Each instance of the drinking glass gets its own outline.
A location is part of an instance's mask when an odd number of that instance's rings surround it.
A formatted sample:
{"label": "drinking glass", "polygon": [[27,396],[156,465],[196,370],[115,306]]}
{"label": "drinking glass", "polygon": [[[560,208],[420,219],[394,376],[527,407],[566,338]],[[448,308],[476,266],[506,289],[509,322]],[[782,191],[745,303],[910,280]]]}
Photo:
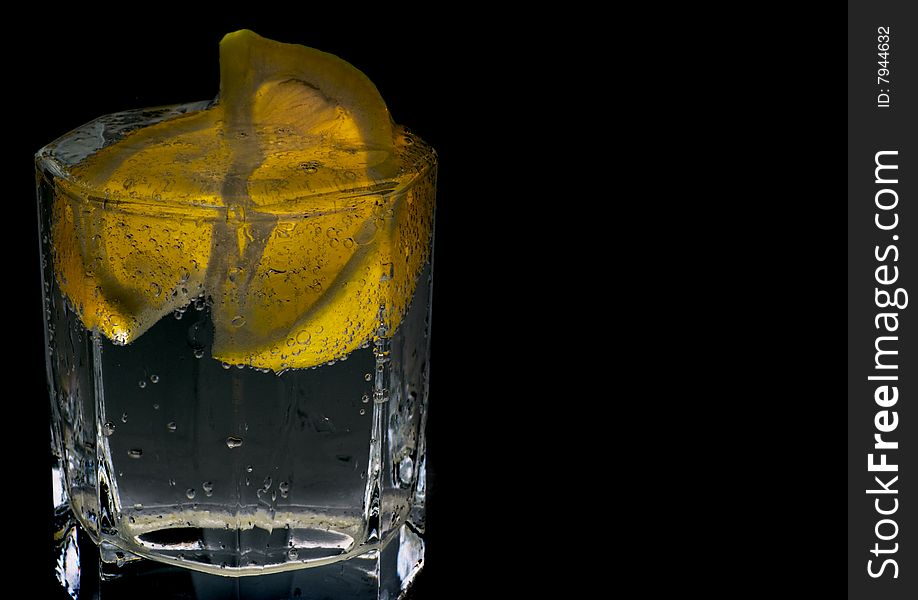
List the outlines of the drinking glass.
{"label": "drinking glass", "polygon": [[[208,108],[207,101],[106,115],[74,130],[38,151],[36,159],[47,373],[50,394],[53,494],[59,579],[74,599],[87,571],[85,537],[97,547],[101,582],[171,566],[186,574],[198,598],[400,598],[423,564],[431,276],[436,160],[433,150],[410,132],[398,130],[398,170],[384,180],[344,189],[321,199],[328,210],[305,209],[302,201],[288,209],[223,206],[205,202],[165,205],[147,191],[132,193],[132,181],[123,181],[121,190],[101,192],[80,179],[78,168],[103,149],[144,128]],[[247,337],[263,343],[260,351],[230,353],[219,346],[245,318],[276,319],[311,293],[313,302],[296,317],[296,327],[250,330]],[[238,308],[273,301],[266,316]],[[225,311],[230,293],[241,315],[229,319]],[[298,356],[333,357],[308,367]],[[296,197],[310,200],[306,188]],[[332,273],[329,263],[344,265]]]}

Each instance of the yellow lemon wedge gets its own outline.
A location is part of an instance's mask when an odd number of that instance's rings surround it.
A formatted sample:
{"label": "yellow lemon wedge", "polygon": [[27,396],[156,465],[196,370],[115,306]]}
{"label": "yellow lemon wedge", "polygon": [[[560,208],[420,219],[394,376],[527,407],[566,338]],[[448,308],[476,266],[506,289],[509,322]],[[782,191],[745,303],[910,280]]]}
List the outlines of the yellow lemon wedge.
{"label": "yellow lemon wedge", "polygon": [[420,140],[394,125],[376,87],[359,70],[335,56],[302,46],[273,42],[244,29],[225,36],[220,45],[221,84],[218,99],[205,108],[172,117],[132,131],[72,166],[58,182],[52,209],[53,260],[58,283],[88,329],[95,329],[119,345],[129,343],[166,315],[203,296],[211,300],[214,329],[213,357],[224,362],[275,370],[315,366],[339,358],[398,325],[413,295],[416,278],[428,259],[432,236],[436,168],[434,152]]}

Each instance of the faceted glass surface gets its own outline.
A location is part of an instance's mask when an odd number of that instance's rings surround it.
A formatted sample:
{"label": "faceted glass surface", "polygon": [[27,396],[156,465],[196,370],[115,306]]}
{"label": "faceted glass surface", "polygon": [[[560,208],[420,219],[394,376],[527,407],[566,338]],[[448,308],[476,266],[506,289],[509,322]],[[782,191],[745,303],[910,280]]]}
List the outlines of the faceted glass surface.
{"label": "faceted glass surface", "polygon": [[[179,306],[126,343],[87,326],[86,306],[64,290],[74,272],[62,270],[61,222],[69,217],[75,224],[84,278],[94,281],[93,260],[115,260],[94,253],[95,236],[80,236],[80,222],[124,223],[104,233],[127,248],[144,235],[143,244],[190,244],[196,232],[229,220],[231,208],[143,213],[148,230],[121,216],[148,209],[105,198],[75,195],[65,181],[67,169],[138,128],[206,107],[207,102],[103,116],[41,150],[36,158],[45,312],[56,518],[60,529],[60,578],[74,590],[72,575],[78,529],[99,546],[103,578],[142,569],[147,560],[187,569],[208,580],[198,597],[229,598],[218,582],[253,575],[282,589],[276,597],[329,598],[397,598],[424,563],[425,437],[431,279],[430,247],[412,278],[413,290],[399,320],[385,314],[401,300],[382,298],[373,335],[336,360],[306,368],[271,369],[214,359],[215,297],[179,278],[173,287],[159,290]],[[428,207],[431,223],[436,171],[435,154],[420,140],[406,133],[400,150],[402,169],[389,185],[350,192],[377,198],[379,231],[398,231],[385,223],[414,217],[417,207]],[[294,227],[311,228],[323,215],[306,213],[282,215],[246,215],[253,225],[251,244],[265,246]],[[109,283],[87,293],[121,294],[120,305],[130,305],[132,290]],[[404,267],[390,263],[410,256],[381,256],[383,277]],[[138,265],[135,284],[162,287]],[[279,353],[295,352],[297,339],[279,339]],[[345,287],[355,275],[344,273],[334,283]],[[407,288],[394,285],[392,294],[404,294]]]}

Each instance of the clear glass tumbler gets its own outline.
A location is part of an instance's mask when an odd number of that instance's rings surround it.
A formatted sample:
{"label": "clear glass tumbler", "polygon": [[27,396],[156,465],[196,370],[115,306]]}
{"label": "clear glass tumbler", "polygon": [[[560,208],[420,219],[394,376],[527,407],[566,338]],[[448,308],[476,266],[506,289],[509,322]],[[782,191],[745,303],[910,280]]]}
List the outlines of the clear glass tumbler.
{"label": "clear glass tumbler", "polygon": [[[39,150],[36,162],[52,437],[54,508],[59,530],[59,578],[75,599],[79,585],[79,557],[78,536],[88,536],[98,548],[102,581],[153,565],[177,566],[200,581],[197,598],[259,597],[255,589],[272,598],[400,598],[424,562],[425,436],[436,157],[432,149],[408,131],[396,128],[396,168],[383,177],[312,197],[309,189],[293,190],[296,201],[280,206],[193,198],[169,202],[169,178],[127,179],[101,184],[89,180],[83,167],[105,148],[126,140],[141,148],[149,128],[208,110],[208,102],[104,115]],[[308,174],[324,168],[319,160],[295,166]]]}

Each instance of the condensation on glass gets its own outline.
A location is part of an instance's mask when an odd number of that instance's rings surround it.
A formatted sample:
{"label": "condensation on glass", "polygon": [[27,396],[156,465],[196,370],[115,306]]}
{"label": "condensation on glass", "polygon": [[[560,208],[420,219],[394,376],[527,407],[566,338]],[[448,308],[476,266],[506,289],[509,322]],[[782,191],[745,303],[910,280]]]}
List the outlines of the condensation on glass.
{"label": "condensation on glass", "polygon": [[[124,205],[101,198],[72,198],[59,184],[70,166],[139,128],[205,106],[206,102],[103,116],[42,149],[36,157],[48,376],[52,411],[51,434],[54,505],[60,543],[59,576],[74,597],[77,527],[99,545],[103,578],[147,559],[211,575],[283,577],[293,597],[397,598],[423,564],[431,267],[428,257],[417,277],[409,307],[397,327],[390,332],[382,325],[364,345],[331,364],[277,372],[213,359],[213,301],[205,292],[192,296],[181,310],[168,314],[131,342],[122,346],[84,326],[72,299],[63,293],[56,268],[53,229],[57,203],[67,202],[73,211],[121,211]],[[414,175],[381,193],[392,206],[427,194],[431,201],[435,190],[436,154],[420,140],[413,137],[404,160]],[[219,210],[198,214],[190,208],[187,218],[202,220],[227,218]]]}

